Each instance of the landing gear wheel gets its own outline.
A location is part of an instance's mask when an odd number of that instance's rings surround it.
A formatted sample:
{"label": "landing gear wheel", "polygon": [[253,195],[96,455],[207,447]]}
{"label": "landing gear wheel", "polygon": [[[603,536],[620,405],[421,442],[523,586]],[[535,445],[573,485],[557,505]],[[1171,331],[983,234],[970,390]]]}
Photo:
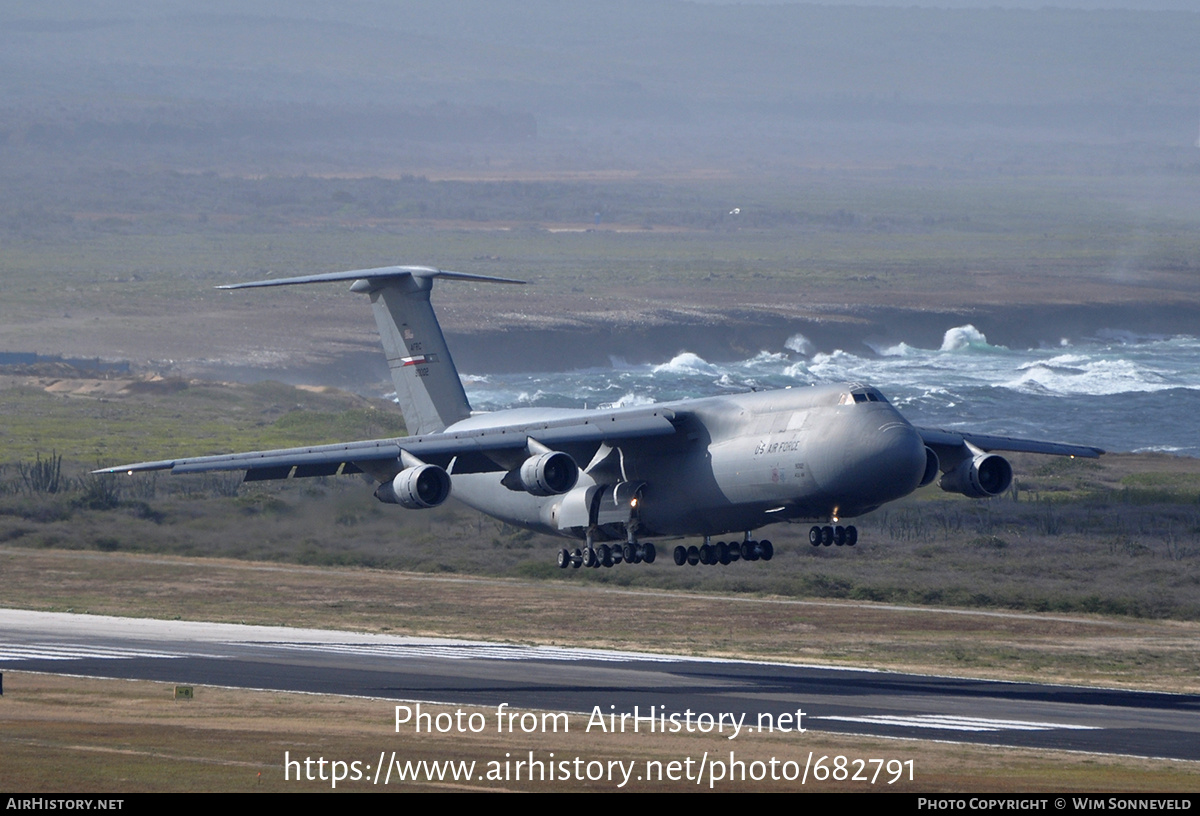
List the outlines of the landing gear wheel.
{"label": "landing gear wheel", "polygon": [[674,561],[677,566],[682,566],[688,561],[688,549],[681,545],[674,547],[673,554]]}
{"label": "landing gear wheel", "polygon": [[723,566],[731,563],[730,554],[730,550],[737,547],[736,543],[731,542],[731,545],[727,545],[723,542],[719,542],[717,546],[717,560]]}
{"label": "landing gear wheel", "polygon": [[846,546],[852,547],[857,543],[858,537],[858,532],[855,526],[851,525],[846,528]]}
{"label": "landing gear wheel", "polygon": [[827,547],[833,545],[834,535],[834,529],[830,526],[825,526],[821,528],[821,544]]}
{"label": "landing gear wheel", "polygon": [[694,566],[700,563],[700,549],[694,545],[692,545],[687,548],[686,559],[688,564]]}
{"label": "landing gear wheel", "polygon": [[641,560],[637,551],[638,548],[632,543],[626,543],[624,546],[622,551],[623,557],[626,562],[636,564]]}
{"label": "landing gear wheel", "polygon": [[740,553],[742,560],[751,561],[756,560],[752,541],[743,541],[740,546]]}
{"label": "landing gear wheel", "polygon": [[770,561],[774,555],[774,550],[772,542],[768,540],[763,540],[757,544],[762,561]]}
{"label": "landing gear wheel", "polygon": [[646,543],[642,546],[643,550],[641,556],[642,561],[648,564],[654,563],[656,556],[656,551],[655,546],[651,543]]}
{"label": "landing gear wheel", "polygon": [[834,528],[834,544],[840,547],[846,545],[847,536],[845,527],[839,525]]}
{"label": "landing gear wheel", "polygon": [[571,553],[566,549],[560,549],[557,556],[557,566],[561,569],[566,569],[571,563]]}
{"label": "landing gear wheel", "polygon": [[822,532],[820,526],[814,526],[810,528],[809,535],[809,542],[813,547],[820,546],[822,542]]}

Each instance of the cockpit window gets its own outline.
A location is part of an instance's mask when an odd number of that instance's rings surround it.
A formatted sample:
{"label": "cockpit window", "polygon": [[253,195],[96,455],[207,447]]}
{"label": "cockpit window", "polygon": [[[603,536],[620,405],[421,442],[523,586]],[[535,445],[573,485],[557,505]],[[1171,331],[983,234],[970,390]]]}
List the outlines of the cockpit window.
{"label": "cockpit window", "polygon": [[875,389],[871,388],[857,390],[847,395],[843,395],[842,404],[851,404],[851,400],[855,403],[860,403],[875,402],[888,403],[887,399]]}

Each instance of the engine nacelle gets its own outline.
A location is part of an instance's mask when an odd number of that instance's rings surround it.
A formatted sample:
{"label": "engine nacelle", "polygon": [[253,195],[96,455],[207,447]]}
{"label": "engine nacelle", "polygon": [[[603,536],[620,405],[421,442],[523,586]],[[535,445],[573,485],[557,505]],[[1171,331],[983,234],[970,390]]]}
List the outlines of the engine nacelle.
{"label": "engine nacelle", "polygon": [[1009,488],[1012,482],[1012,468],[1009,462],[1001,456],[990,454],[984,454],[964,462],[953,470],[944,474],[938,484],[943,490],[962,494],[972,498],[990,498],[1001,494]]}
{"label": "engine nacelle", "polygon": [[940,468],[940,462],[935,452],[931,448],[927,447],[925,449],[927,459],[924,473],[918,487],[924,487],[932,483],[937,476]]}
{"label": "engine nacelle", "polygon": [[520,488],[535,496],[548,496],[564,494],[575,487],[579,476],[579,468],[570,455],[560,451],[552,451],[531,456],[519,468]]}
{"label": "engine nacelle", "polygon": [[398,504],[409,509],[424,509],[439,506],[449,497],[451,490],[451,477],[445,470],[435,465],[425,464],[407,468],[396,475],[392,481],[381,484],[375,493],[376,497],[386,503]]}

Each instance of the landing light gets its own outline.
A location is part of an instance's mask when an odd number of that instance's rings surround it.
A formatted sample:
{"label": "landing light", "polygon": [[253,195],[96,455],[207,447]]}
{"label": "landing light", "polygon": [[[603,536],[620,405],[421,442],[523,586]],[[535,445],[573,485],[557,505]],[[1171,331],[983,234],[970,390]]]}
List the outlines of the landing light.
{"label": "landing light", "polygon": [[630,504],[632,508],[636,508],[638,505],[638,500],[636,497],[632,499],[631,500]]}

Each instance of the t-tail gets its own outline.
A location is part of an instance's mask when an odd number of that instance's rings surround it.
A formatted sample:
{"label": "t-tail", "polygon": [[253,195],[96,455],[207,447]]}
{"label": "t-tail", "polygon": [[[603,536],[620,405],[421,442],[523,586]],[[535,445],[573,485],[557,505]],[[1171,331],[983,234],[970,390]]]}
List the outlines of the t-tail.
{"label": "t-tail", "polygon": [[409,434],[418,435],[440,432],[450,425],[469,416],[471,409],[430,302],[430,293],[435,277],[464,280],[519,284],[524,281],[448,271],[418,266],[394,266],[225,285],[217,288],[234,289],[354,280],[350,291],[369,294],[381,339]]}

